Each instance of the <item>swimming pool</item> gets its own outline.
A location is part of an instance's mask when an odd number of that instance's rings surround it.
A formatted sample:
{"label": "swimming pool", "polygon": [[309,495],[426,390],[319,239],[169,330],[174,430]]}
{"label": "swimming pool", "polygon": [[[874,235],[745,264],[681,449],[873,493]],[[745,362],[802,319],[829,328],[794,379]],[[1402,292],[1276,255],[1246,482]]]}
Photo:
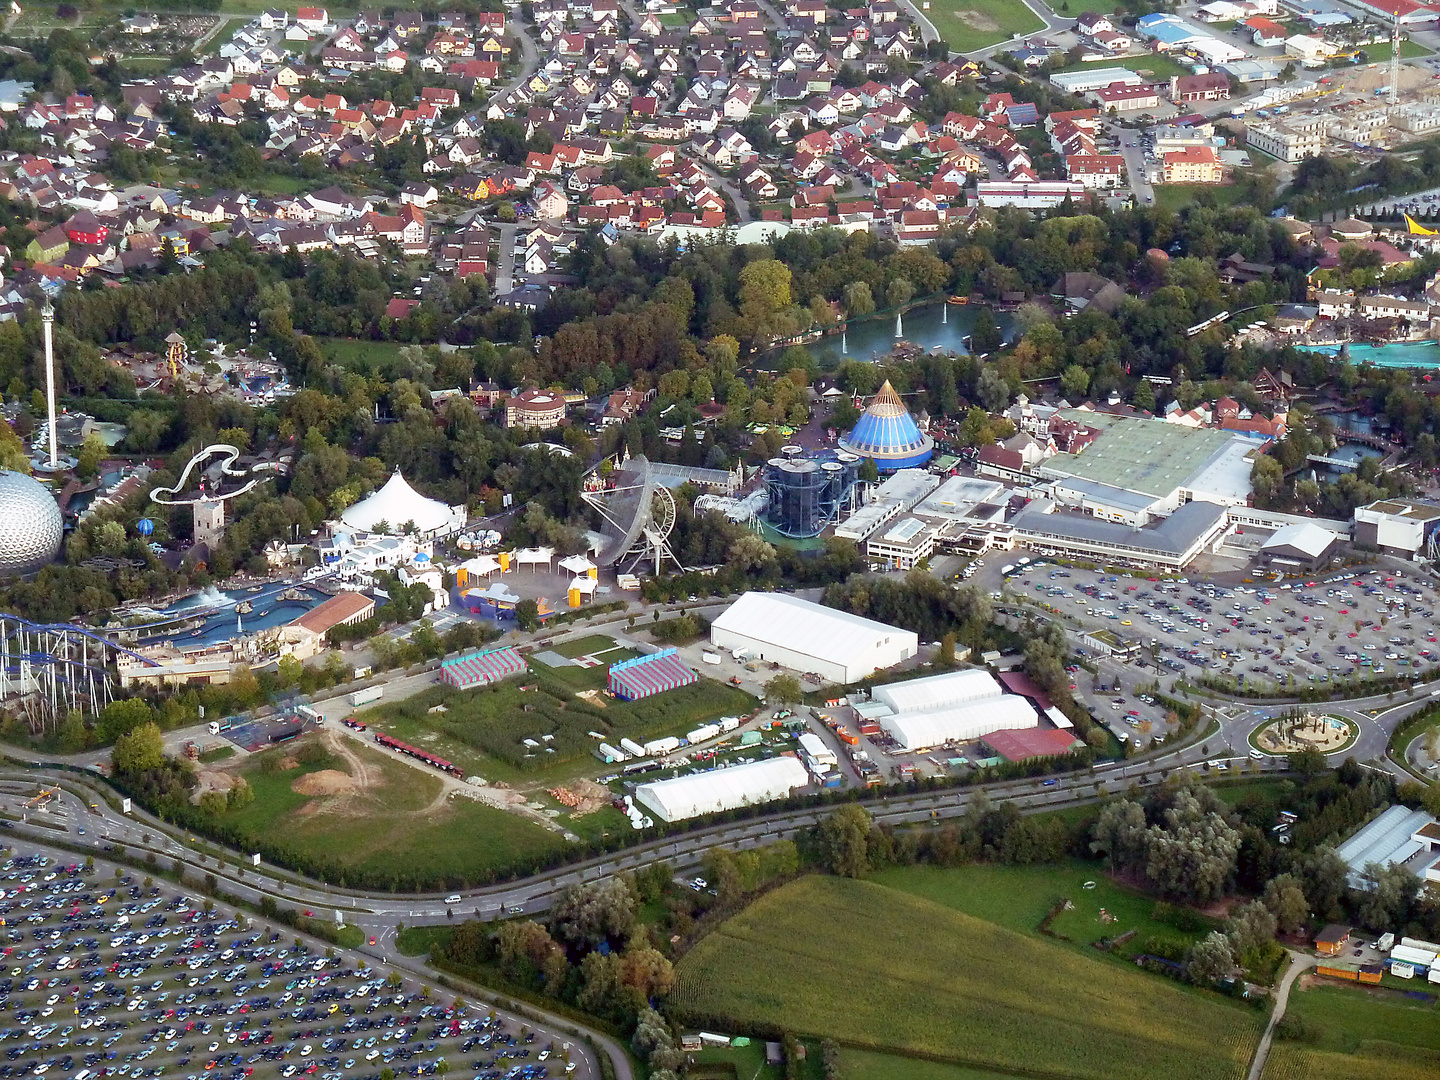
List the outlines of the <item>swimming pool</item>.
{"label": "swimming pool", "polygon": [[[1383,367],[1440,369],[1440,342],[1426,341],[1411,343],[1393,343],[1381,345],[1351,344],[1348,348],[1349,358],[1356,364],[1371,363]],[[1330,356],[1337,355],[1339,346],[1298,346],[1302,351],[1315,352]]]}

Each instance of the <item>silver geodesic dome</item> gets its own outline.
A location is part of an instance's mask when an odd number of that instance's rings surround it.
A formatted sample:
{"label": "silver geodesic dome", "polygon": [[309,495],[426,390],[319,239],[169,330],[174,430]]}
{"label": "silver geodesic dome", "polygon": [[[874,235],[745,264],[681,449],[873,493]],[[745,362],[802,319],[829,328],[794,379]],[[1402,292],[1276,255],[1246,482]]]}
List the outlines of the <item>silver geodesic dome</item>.
{"label": "silver geodesic dome", "polygon": [[23,574],[39,569],[54,559],[61,545],[63,530],[62,516],[54,497],[41,483],[22,473],[0,470],[0,574]]}

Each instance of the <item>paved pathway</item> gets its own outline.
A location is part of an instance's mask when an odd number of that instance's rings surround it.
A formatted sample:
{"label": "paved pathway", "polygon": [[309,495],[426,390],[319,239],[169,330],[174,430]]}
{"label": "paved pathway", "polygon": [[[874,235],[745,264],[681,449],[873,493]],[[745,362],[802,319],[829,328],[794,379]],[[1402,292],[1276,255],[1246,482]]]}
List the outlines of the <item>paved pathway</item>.
{"label": "paved pathway", "polygon": [[1259,1080],[1263,1072],[1271,1045],[1275,1027],[1284,1016],[1290,991],[1297,977],[1304,972],[1315,967],[1319,961],[1314,957],[1287,950],[1290,957],[1290,963],[1277,989],[1275,1004],[1265,1030],[1258,1044],[1246,1080]]}

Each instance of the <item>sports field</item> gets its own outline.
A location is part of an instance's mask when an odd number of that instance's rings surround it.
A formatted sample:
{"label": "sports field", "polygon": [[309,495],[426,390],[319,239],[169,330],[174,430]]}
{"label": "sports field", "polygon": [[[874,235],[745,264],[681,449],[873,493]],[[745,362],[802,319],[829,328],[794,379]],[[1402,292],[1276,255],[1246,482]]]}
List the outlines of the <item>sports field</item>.
{"label": "sports field", "polygon": [[[564,844],[559,835],[528,819],[469,799],[447,797],[442,779],[345,739],[332,742],[336,752],[325,760],[301,766],[289,755],[295,744],[249,759],[242,772],[256,796],[252,804],[219,819],[224,826],[236,829],[251,842],[242,850],[290,851],[306,864],[331,868],[331,877],[353,871],[369,880],[402,882],[440,877],[469,881],[486,881],[491,871],[547,855]],[[278,770],[261,759],[279,755]]]}
{"label": "sports field", "polygon": [[1275,1039],[1264,1073],[1265,1080],[1350,1080],[1356,1076],[1390,1080],[1431,1080],[1440,1074],[1440,1008],[1433,999],[1424,1002],[1395,992],[1320,984],[1310,989],[1295,988],[1288,1001],[1287,1018],[1297,1016],[1312,1024],[1319,1042],[1308,1044]]}
{"label": "sports field", "polygon": [[1235,1080],[1243,1075],[1260,1029],[1260,1014],[1240,1005],[1002,927],[874,882],[809,876],[768,894],[704,938],[680,963],[671,1008],[688,1023],[742,1030],[747,1022],[843,1040],[854,1049],[911,1051],[974,1070],[1090,1080]]}
{"label": "sports field", "polygon": [[964,53],[984,49],[1018,36],[1038,32],[1044,29],[1043,21],[1020,0],[934,0],[929,11],[924,12],[953,51]]}

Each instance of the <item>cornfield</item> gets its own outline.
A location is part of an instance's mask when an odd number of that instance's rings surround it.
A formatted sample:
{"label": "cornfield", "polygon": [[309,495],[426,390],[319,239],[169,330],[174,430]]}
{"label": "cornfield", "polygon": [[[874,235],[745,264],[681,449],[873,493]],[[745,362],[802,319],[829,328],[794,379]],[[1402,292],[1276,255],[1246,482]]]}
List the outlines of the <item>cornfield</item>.
{"label": "cornfield", "polygon": [[1238,1005],[1030,937],[872,883],[812,875],[769,894],[708,936],[682,960],[670,1003],[679,1016],[695,1022],[749,1024],[837,1038],[853,1046],[916,1052],[964,1064],[1025,1075],[1083,1080],[1230,1080],[1243,1076],[1261,1028],[1261,1015]]}

